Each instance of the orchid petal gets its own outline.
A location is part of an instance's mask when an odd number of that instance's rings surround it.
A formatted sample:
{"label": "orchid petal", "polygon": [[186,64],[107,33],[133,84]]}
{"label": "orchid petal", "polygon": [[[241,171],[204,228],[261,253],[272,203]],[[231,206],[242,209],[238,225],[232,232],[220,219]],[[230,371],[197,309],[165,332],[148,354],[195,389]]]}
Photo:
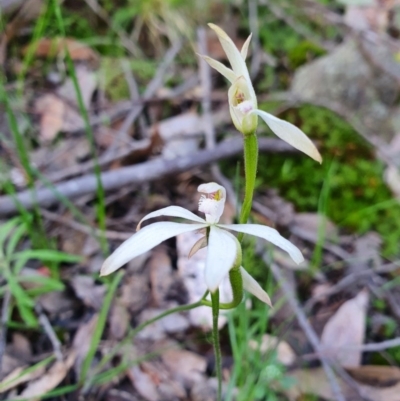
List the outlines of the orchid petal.
{"label": "orchid petal", "polygon": [[240,52],[229,36],[222,29],[216,25],[209,23],[209,27],[215,31],[222,46],[225,52],[235,74],[237,76],[243,75],[250,81],[249,73],[248,72],[247,67]]}
{"label": "orchid petal", "polygon": [[137,232],[141,227],[142,221],[152,218],[162,216],[178,217],[200,223],[205,223],[205,220],[186,209],[179,206],[168,206],[170,207],[163,208],[155,211],[148,214],[142,218],[137,226]]}
{"label": "orchid petal", "polygon": [[270,128],[277,136],[291,145],[295,148],[301,151],[320,163],[322,163],[322,158],[319,152],[313,143],[299,128],[292,124],[286,121],[280,119],[264,111],[260,110],[255,110],[251,112],[261,117]]}
{"label": "orchid petal", "polygon": [[224,277],[228,274],[229,270],[233,267],[238,255],[240,255],[240,246],[237,240],[233,235],[226,231],[222,230],[215,226],[211,226],[208,243],[208,249],[205,270],[205,279],[208,289],[213,293],[219,286]]}
{"label": "orchid petal", "polygon": [[257,281],[242,267],[240,267],[243,283],[243,288],[255,296],[260,300],[265,303],[271,307],[272,307],[271,299],[270,299],[269,295],[265,292]]}
{"label": "orchid petal", "polygon": [[133,235],[119,246],[103,263],[100,273],[101,276],[107,275],[115,271],[132,259],[148,251],[162,242],[170,238],[183,233],[200,229],[205,227],[207,224],[185,224],[170,222],[159,222],[147,226]]}
{"label": "orchid petal", "polygon": [[247,60],[246,59],[248,52],[249,45],[252,37],[252,33],[251,33],[243,45],[241,51],[241,53],[243,60]]}
{"label": "orchid petal", "polygon": [[304,261],[303,256],[301,252],[296,246],[286,239],[280,235],[278,231],[270,227],[254,224],[219,224],[218,227],[256,236],[264,239],[272,243],[287,252],[294,261],[298,264]]}
{"label": "orchid petal", "polygon": [[222,63],[207,56],[200,55],[204,61],[206,61],[210,66],[216,70],[227,79],[232,83],[233,83],[236,78],[236,76],[234,72],[223,64]]}

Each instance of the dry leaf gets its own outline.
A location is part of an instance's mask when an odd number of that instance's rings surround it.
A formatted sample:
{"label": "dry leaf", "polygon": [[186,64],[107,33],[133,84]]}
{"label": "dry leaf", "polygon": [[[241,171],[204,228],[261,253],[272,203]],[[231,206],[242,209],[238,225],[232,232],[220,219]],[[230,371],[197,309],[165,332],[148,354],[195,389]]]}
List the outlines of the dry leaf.
{"label": "dry leaf", "polygon": [[294,363],[296,359],[296,355],[293,350],[288,343],[274,336],[266,334],[262,336],[260,345],[256,340],[250,340],[249,347],[255,350],[259,349],[259,350],[263,355],[270,351],[277,351],[277,360],[281,363],[286,366],[290,366]]}
{"label": "dry leaf", "polygon": [[151,258],[148,263],[147,267],[150,273],[150,278],[152,297],[156,306],[161,306],[164,302],[167,297],[169,289],[173,282],[173,269],[171,264],[171,260],[167,253],[165,248],[159,246],[152,254]]}
{"label": "dry leaf", "polygon": [[73,340],[72,347],[76,355],[75,370],[78,377],[80,374],[81,366],[90,348],[92,338],[97,325],[98,319],[98,314],[96,314],[87,322],[81,325],[77,331]]}
{"label": "dry leaf", "polygon": [[[400,369],[396,367],[380,366],[364,366],[348,370],[349,372],[359,384],[358,388],[364,397],[370,401],[400,401],[400,382],[399,377],[400,373]],[[313,369],[298,369],[286,375],[287,379],[294,379],[295,385],[284,388],[279,388],[279,383],[274,383],[275,388],[282,392],[292,401],[297,401],[303,394],[312,394],[327,400],[335,401],[336,397],[332,393],[331,385],[322,368],[317,368]],[[337,379],[346,400],[357,400],[361,399],[359,393],[340,378]],[[382,380],[387,375],[393,378],[398,378],[394,381],[386,382],[386,386]],[[370,384],[357,380],[362,376],[364,381],[367,376]]]}
{"label": "dry leaf", "polygon": [[41,115],[40,120],[40,139],[45,142],[53,141],[58,132],[62,130],[63,126],[65,110],[66,107],[64,101],[57,96],[53,94],[47,94],[40,97],[36,100],[34,108],[35,112]]}
{"label": "dry leaf", "polygon": [[20,394],[20,398],[27,398],[32,401],[39,398],[43,395],[52,390],[63,380],[75,361],[76,354],[72,351],[68,356],[65,361],[58,361],[39,379],[30,383],[24,391]]}
{"label": "dry leaf", "polygon": [[32,45],[30,45],[24,49],[24,55],[28,52],[30,46],[34,46],[35,51],[34,53],[36,57],[43,57],[47,58],[52,57],[64,56],[66,48],[70,56],[73,61],[80,61],[93,62],[97,64],[99,57],[97,53],[85,44],[74,39],[66,38],[41,38],[40,40]]}
{"label": "dry leaf", "polygon": [[94,308],[96,311],[101,309],[103,302],[106,290],[106,285],[99,285],[95,284],[94,278],[90,276],[76,275],[71,280],[71,285],[73,288],[77,297],[87,306]]}
{"label": "dry leaf", "polygon": [[23,374],[24,372],[30,366],[23,366],[16,369],[4,378],[0,383],[0,394],[18,386],[19,385],[30,381],[35,380],[39,377],[42,376],[45,371],[45,366],[41,366],[41,367],[29,372],[30,373]]}
{"label": "dry leaf", "polygon": [[109,315],[109,328],[110,334],[113,339],[120,340],[124,337],[129,325],[130,315],[127,310],[126,306],[122,304],[118,299],[113,304],[112,308]]}
{"label": "dry leaf", "polygon": [[366,313],[369,297],[368,292],[364,289],[356,297],[345,302],[327,322],[323,330],[321,337],[321,351],[325,355],[337,360],[343,367],[356,367],[360,365],[361,361],[362,351],[355,349],[351,349],[351,347],[357,348],[363,344],[365,337]]}
{"label": "dry leaf", "polygon": [[164,143],[162,153],[165,158],[169,159],[190,154],[198,150],[199,137],[203,129],[203,125],[201,117],[195,112],[188,112],[164,120],[152,127],[153,133],[158,134]]}
{"label": "dry leaf", "polygon": [[186,350],[178,349],[169,349],[161,355],[163,361],[170,370],[171,374],[177,379],[183,381],[186,386],[190,386],[194,383],[202,380],[206,371],[207,365],[206,359],[195,353]]}

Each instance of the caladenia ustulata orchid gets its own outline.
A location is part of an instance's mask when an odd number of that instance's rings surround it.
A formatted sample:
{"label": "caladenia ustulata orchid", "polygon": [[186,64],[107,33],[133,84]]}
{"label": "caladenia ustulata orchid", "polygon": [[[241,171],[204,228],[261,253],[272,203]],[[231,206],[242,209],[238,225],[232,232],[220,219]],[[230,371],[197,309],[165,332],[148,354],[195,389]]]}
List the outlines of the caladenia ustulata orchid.
{"label": "caladenia ustulata orchid", "polygon": [[[188,210],[178,206],[170,206],[147,214],[138,224],[136,233],[117,248],[105,261],[101,269],[101,276],[107,275],[117,270],[130,260],[146,252],[167,239],[186,232],[204,230],[204,236],[194,244],[189,257],[203,247],[207,247],[207,253],[205,269],[205,282],[208,289],[211,293],[215,293],[225,276],[229,274],[234,298],[232,302],[219,305],[220,309],[229,309],[238,305],[242,301],[243,289],[248,291],[264,302],[270,305],[270,300],[268,295],[254,279],[242,266],[242,252],[240,243],[230,231],[249,234],[262,238],[286,251],[297,264],[303,262],[303,257],[299,249],[283,237],[274,228],[256,224],[220,224],[219,220],[223,212],[226,199],[226,192],[224,187],[214,182],[200,185],[197,190],[202,194],[199,201],[199,211],[205,214],[205,219],[198,216]],[[142,221],[160,216],[178,217],[191,221],[191,223],[163,222],[157,222],[141,228]],[[211,306],[209,301],[203,299],[201,304]]]}
{"label": "caladenia ustulata orchid", "polygon": [[[259,109],[256,96],[245,61],[251,39],[250,34],[240,52],[229,36],[219,27],[213,24],[208,25],[215,31],[229,61],[231,69],[218,61],[204,55],[200,55],[208,64],[224,76],[231,84],[228,93],[229,108],[232,120],[236,128],[243,134],[244,142],[245,190],[245,194],[239,219],[240,223],[246,223],[250,214],[256,177],[258,157],[258,146],[256,132],[259,116],[277,136],[315,160],[321,163],[322,157],[313,143],[301,130],[292,124],[276,117],[271,114]],[[239,234],[238,239],[242,240],[244,234]]]}

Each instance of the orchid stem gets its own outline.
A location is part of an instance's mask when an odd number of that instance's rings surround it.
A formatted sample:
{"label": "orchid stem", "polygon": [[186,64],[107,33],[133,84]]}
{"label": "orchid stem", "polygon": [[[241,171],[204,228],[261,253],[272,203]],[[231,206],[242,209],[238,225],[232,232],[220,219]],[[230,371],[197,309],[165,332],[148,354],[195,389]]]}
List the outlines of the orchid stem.
{"label": "orchid stem", "polygon": [[[251,211],[256,178],[257,171],[258,157],[258,141],[255,132],[244,136],[244,155],[245,177],[245,195],[243,203],[241,210],[239,221],[240,224],[246,224],[248,220]],[[240,232],[237,237],[240,243],[243,238],[244,234]]]}
{"label": "orchid stem", "polygon": [[220,306],[219,301],[219,290],[217,290],[213,293],[211,293],[212,305],[213,327],[213,340],[215,359],[215,369],[218,383],[217,396],[217,401],[221,401],[222,391],[222,373],[221,352],[219,338],[218,319]]}
{"label": "orchid stem", "polygon": [[[229,272],[229,277],[232,290],[233,298],[232,302],[226,303],[219,303],[219,309],[223,310],[227,310],[236,308],[241,302],[243,298],[243,283],[241,273],[239,267],[233,267]],[[201,303],[205,306],[213,307],[212,302],[204,299],[204,296]]]}

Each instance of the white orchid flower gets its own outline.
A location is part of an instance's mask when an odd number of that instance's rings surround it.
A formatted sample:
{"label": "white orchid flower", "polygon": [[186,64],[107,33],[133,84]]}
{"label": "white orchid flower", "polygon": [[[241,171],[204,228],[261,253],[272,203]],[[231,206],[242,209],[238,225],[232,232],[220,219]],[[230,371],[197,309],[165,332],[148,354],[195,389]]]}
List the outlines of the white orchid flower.
{"label": "white orchid flower", "polygon": [[[241,247],[236,237],[227,230],[249,234],[262,238],[285,250],[298,265],[304,260],[301,251],[289,241],[284,238],[273,228],[255,224],[219,224],[219,220],[223,212],[227,193],[223,187],[214,182],[200,185],[197,190],[202,194],[199,203],[199,211],[205,214],[206,220],[179,206],[170,206],[147,214],[139,223],[137,227],[137,232],[119,246],[104,262],[100,273],[103,277],[115,271],[132,259],[148,251],[167,239],[183,233],[203,229],[207,230],[207,237],[199,241],[194,245],[190,254],[194,254],[199,249],[208,245],[205,270],[205,279],[208,289],[213,292],[218,288],[221,282],[238,260],[241,260]],[[270,305],[270,300],[267,294],[256,281],[244,268],[240,266],[244,288],[264,302]],[[145,220],[161,216],[179,217],[191,221],[190,224],[171,222],[157,222],[140,229],[141,223]]]}
{"label": "white orchid flower", "polygon": [[232,69],[227,67],[218,61],[206,56],[201,56],[209,65],[215,69],[231,82],[231,86],[228,92],[228,96],[230,112],[234,125],[239,131],[245,135],[255,133],[258,122],[258,116],[262,118],[272,131],[280,138],[320,163],[322,162],[322,157],[313,143],[301,130],[292,124],[276,117],[262,110],[258,109],[256,96],[245,61],[251,37],[251,34],[242,47],[240,52],[229,36],[219,27],[213,24],[209,24],[210,28],[215,31],[231,65]]}

